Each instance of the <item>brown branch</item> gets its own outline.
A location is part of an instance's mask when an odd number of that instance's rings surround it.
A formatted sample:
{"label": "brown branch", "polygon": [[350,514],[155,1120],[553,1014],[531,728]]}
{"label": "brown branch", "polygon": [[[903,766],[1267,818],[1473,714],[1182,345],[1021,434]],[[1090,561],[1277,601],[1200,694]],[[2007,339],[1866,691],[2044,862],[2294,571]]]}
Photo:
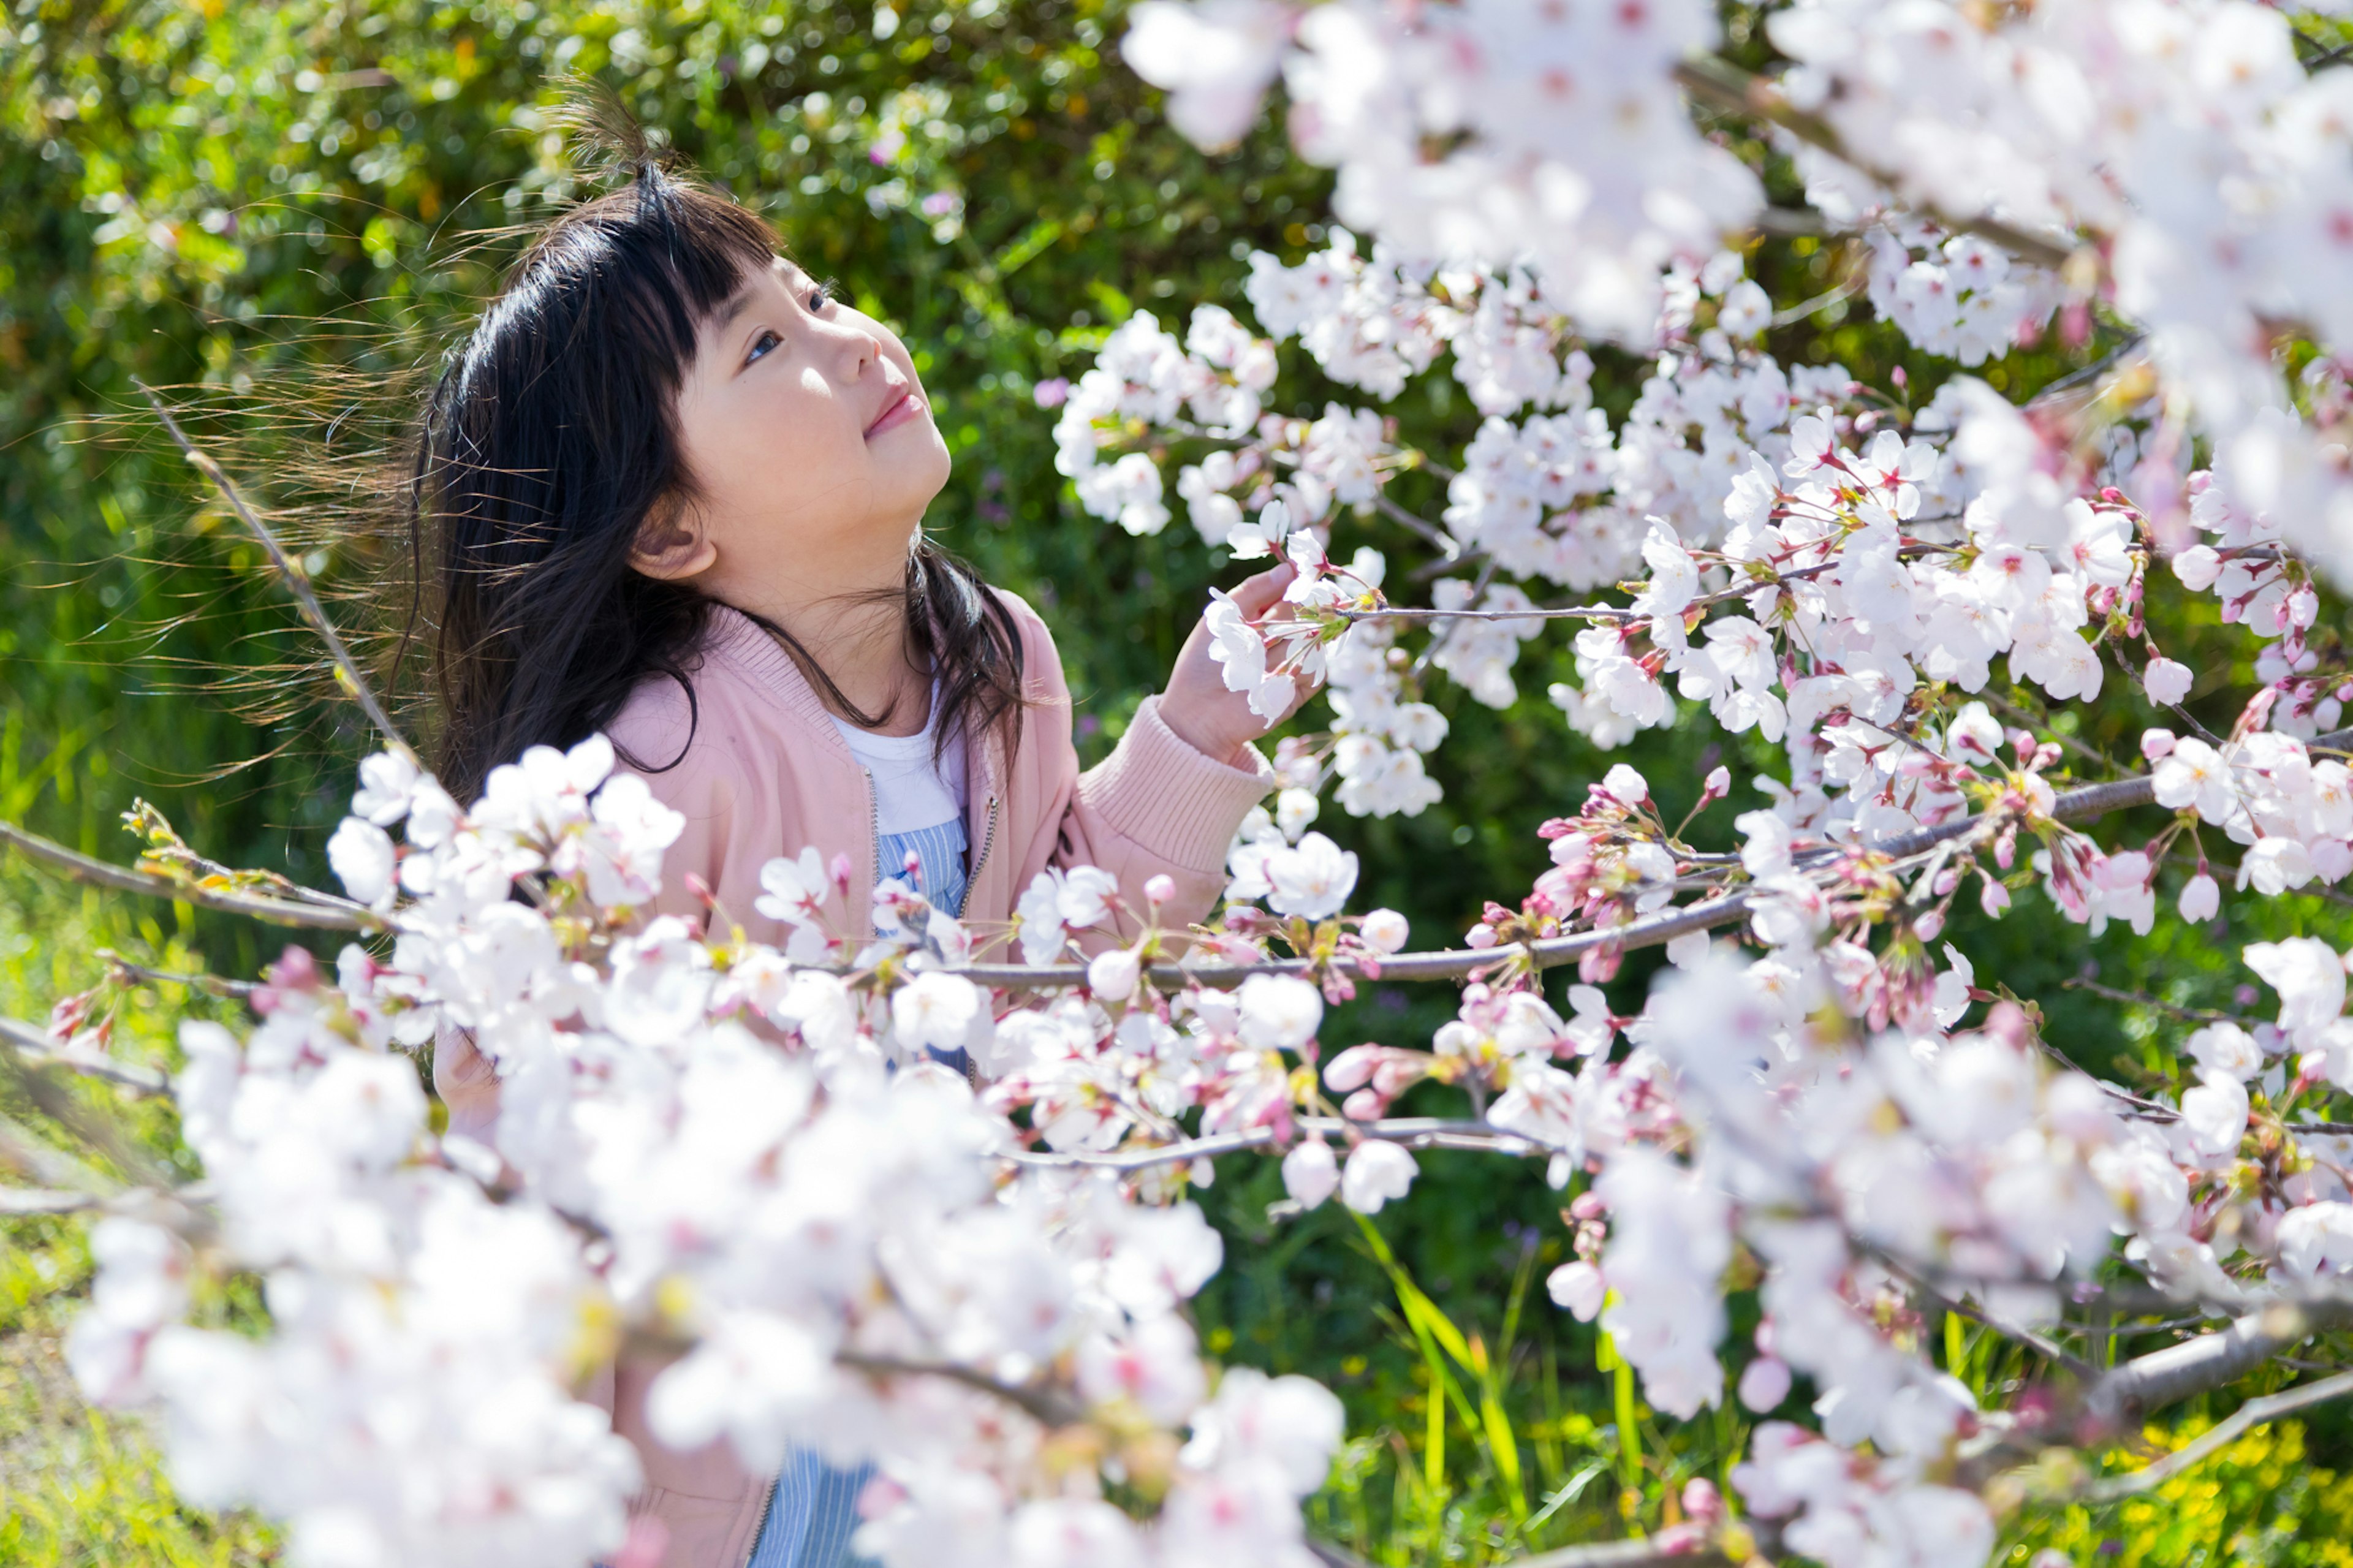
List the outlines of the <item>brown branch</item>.
{"label": "brown branch", "polygon": [[168,971],[144,965],[128,959],[111,949],[100,948],[95,955],[109,967],[111,978],[124,985],[136,982],[182,985],[224,998],[247,998],[260,988],[257,983],[232,979],[206,973]]}
{"label": "brown branch", "polygon": [[0,1037],[14,1046],[20,1059],[32,1067],[56,1067],[79,1074],[110,1081],[148,1096],[169,1096],[172,1092],[171,1078],[160,1069],[115,1060],[110,1057],[79,1056],[59,1049],[46,1030],[21,1021],[0,1016]]}
{"label": "brown branch", "polygon": [[134,1184],[167,1191],[174,1185],[167,1173],[144,1152],[134,1145],[111,1120],[79,1100],[27,1057],[17,1040],[6,1030],[0,1030],[0,1064],[16,1081],[37,1110],[130,1174]]}
{"label": "brown branch", "polygon": [[1644,1568],[1689,1565],[1693,1568],[1725,1568],[1732,1560],[1713,1547],[1690,1548],[1669,1539],[1665,1544],[1655,1539],[1638,1539],[1570,1546],[1525,1557],[1509,1560],[1502,1568]]}
{"label": "brown branch", "polygon": [[[1567,1152],[1535,1138],[1481,1121],[1433,1118],[1396,1118],[1359,1122],[1340,1118],[1310,1116],[1296,1119],[1299,1126],[1311,1135],[1350,1137],[1393,1142],[1410,1149],[1451,1149],[1501,1153],[1521,1157],[1546,1156]],[[1260,1126],[1234,1133],[1216,1134],[1170,1144],[1099,1152],[1008,1152],[999,1157],[1009,1163],[1039,1169],[1083,1168],[1129,1172],[1268,1146],[1277,1142],[1276,1129]]]}
{"label": "brown branch", "polygon": [[104,1206],[107,1201],[102,1195],[91,1193],[0,1186],[0,1216],[14,1217],[68,1215],[86,1212]]}
{"label": "brown branch", "polygon": [[2184,1447],[2136,1472],[2103,1480],[2088,1488],[2085,1498],[2092,1502],[2106,1502],[2151,1489],[2201,1463],[2207,1458],[2253,1426],[2302,1408],[2353,1394],[2353,1372],[2346,1372],[2322,1381],[2247,1402],[2238,1411]]}
{"label": "brown branch", "polygon": [[[1767,121],[1843,161],[1874,181],[1901,195],[1902,180],[1852,151],[1840,132],[1827,120],[1792,106],[1778,83],[1712,56],[1694,56],[1678,64],[1673,74],[1678,83],[1694,97],[1725,110]],[[1907,202],[1914,209],[1951,231],[1976,233],[2027,260],[2056,270],[2070,259],[2072,248],[1990,216],[1961,216],[1944,212],[1932,203]]]}
{"label": "brown branch", "polygon": [[879,1376],[915,1375],[942,1377],[995,1396],[1017,1406],[1050,1428],[1066,1426],[1082,1420],[1086,1413],[1071,1399],[1048,1386],[1009,1384],[972,1367],[953,1362],[927,1361],[842,1351],[835,1354],[836,1364]]}
{"label": "brown branch", "polygon": [[72,879],[90,885],[160,897],[218,911],[243,915],[281,925],[354,931],[375,931],[387,929],[386,921],[371,913],[208,889],[87,857],[8,822],[0,821],[0,853],[12,847],[37,860],[60,868]]}
{"label": "brown branch", "polygon": [[2091,1389],[2088,1402],[2094,1415],[2120,1426],[2160,1407],[2228,1384],[2312,1335],[2353,1324],[2353,1300],[2325,1300],[2302,1303],[2275,1302],[2234,1320],[2226,1329],[2142,1355],[2111,1371]]}
{"label": "brown branch", "polygon": [[210,480],[251,534],[259,542],[286,584],[306,622],[325,645],[338,675],[338,684],[362,709],[391,751],[421,768],[415,752],[393,721],[329,617],[301,563],[290,555],[218,464],[190,439],[153,389],[135,377],[133,381],[188,462]]}
{"label": "brown branch", "polygon": [[29,1180],[49,1188],[69,1188],[104,1194],[116,1189],[114,1184],[77,1156],[54,1147],[31,1129],[0,1114],[0,1165],[5,1165]]}

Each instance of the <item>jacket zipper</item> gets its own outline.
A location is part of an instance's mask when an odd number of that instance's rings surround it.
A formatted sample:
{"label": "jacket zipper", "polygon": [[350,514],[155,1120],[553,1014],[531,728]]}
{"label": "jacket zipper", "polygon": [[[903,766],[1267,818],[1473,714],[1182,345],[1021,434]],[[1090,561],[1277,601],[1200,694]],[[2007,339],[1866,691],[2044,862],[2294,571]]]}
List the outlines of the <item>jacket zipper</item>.
{"label": "jacket zipper", "polygon": [[871,770],[860,763],[860,771],[867,783],[870,805],[870,868],[871,873],[868,881],[868,891],[871,898],[872,888],[883,879],[880,864],[879,791]]}
{"label": "jacket zipper", "polygon": [[968,871],[966,884],[955,912],[956,918],[961,919],[977,885],[978,879],[991,852],[999,808],[999,797],[992,793],[987,800],[987,815],[980,852]]}
{"label": "jacket zipper", "polygon": [[753,1557],[756,1552],[760,1537],[764,1532],[769,1511],[772,1507],[781,1477],[777,1475],[771,1477],[764,1489],[762,1502],[743,1556],[736,1564],[736,1568],[748,1568]]}

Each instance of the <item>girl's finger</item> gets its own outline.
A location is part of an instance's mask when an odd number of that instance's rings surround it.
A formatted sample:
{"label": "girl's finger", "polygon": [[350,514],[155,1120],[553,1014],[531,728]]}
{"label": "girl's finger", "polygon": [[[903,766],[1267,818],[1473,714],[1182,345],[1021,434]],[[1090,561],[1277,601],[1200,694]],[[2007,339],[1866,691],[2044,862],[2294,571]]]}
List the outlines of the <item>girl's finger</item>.
{"label": "girl's finger", "polygon": [[1230,595],[1237,606],[1248,616],[1255,618],[1277,603],[1296,577],[1296,569],[1287,562],[1247,579],[1234,589]]}

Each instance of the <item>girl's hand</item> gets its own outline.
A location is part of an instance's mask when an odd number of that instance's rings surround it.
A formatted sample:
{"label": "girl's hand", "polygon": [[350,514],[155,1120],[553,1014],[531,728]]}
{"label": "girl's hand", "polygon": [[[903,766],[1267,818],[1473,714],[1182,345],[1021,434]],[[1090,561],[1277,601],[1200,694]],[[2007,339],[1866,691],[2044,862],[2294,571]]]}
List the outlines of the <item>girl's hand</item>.
{"label": "girl's hand", "polygon": [[[1236,765],[1246,746],[1288,719],[1313,695],[1320,681],[1305,676],[1293,677],[1295,694],[1280,719],[1269,723],[1251,710],[1246,694],[1227,689],[1221,668],[1211,657],[1211,637],[1205,625],[1197,624],[1180,652],[1157,711],[1171,731],[1206,756],[1229,765]],[[1230,595],[1238,607],[1253,621],[1279,602],[1297,574],[1287,562],[1248,579]]]}

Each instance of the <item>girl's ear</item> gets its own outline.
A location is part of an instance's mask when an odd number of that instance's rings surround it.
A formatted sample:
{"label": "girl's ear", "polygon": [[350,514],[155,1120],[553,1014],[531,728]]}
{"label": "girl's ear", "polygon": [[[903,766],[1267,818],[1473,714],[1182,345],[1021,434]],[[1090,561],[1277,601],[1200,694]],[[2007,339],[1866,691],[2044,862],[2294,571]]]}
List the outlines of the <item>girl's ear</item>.
{"label": "girl's ear", "polygon": [[641,574],[664,582],[684,581],[702,574],[716,562],[718,552],[714,542],[701,527],[690,508],[667,504],[648,516],[629,553],[629,565]]}

